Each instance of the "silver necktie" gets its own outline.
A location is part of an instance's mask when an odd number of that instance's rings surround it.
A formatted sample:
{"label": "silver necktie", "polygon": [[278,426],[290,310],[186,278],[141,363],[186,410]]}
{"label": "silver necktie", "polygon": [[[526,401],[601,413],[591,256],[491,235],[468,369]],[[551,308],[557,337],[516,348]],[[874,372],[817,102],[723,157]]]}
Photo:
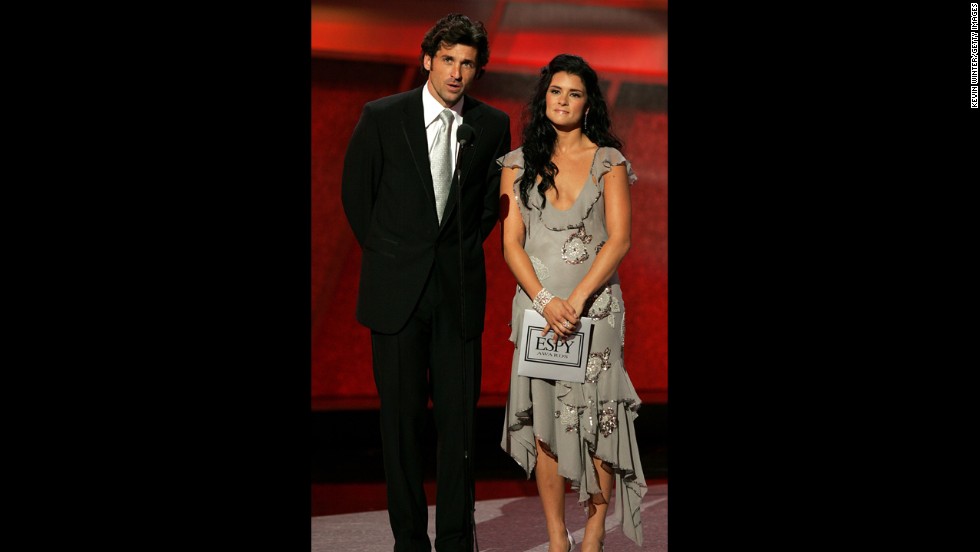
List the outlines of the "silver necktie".
{"label": "silver necktie", "polygon": [[438,115],[443,124],[436,136],[430,156],[430,167],[433,180],[435,203],[439,222],[441,223],[451,184],[452,173],[450,136],[454,117],[452,110],[445,109]]}

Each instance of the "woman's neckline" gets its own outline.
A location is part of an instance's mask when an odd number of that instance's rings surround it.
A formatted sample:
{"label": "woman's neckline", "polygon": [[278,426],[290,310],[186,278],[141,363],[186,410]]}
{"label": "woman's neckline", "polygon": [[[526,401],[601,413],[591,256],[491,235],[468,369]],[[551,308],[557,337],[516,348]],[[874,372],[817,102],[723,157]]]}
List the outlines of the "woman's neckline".
{"label": "woman's neckline", "polygon": [[[586,188],[589,184],[592,178],[596,160],[598,153],[602,146],[596,146],[591,163],[590,162],[588,174],[583,185],[579,190],[577,195],[574,200],[567,209],[560,209],[554,206],[550,201],[546,203],[545,208],[550,206],[554,211],[562,213],[570,212],[574,209]],[[555,187],[556,191],[557,194],[557,187]]]}

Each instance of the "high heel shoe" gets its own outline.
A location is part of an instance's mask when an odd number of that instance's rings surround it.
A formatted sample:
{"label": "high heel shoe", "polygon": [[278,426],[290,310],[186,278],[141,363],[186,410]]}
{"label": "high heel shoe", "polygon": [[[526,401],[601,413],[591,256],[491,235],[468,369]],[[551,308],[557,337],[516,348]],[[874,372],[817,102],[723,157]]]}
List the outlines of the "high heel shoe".
{"label": "high heel shoe", "polygon": [[569,530],[566,527],[566,532],[568,540],[569,545],[568,552],[571,552],[575,544],[574,538],[573,537]]}

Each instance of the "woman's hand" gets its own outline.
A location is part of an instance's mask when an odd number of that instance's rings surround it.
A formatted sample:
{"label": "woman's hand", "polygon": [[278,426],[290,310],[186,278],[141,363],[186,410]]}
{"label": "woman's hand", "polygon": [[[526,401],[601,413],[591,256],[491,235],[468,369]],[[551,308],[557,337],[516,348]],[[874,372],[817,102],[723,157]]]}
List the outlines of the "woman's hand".
{"label": "woman's hand", "polygon": [[579,321],[576,311],[568,301],[556,296],[545,306],[543,316],[546,321],[546,325],[541,335],[546,335],[549,330],[554,330],[559,339],[565,340],[572,335]]}
{"label": "woman's hand", "polygon": [[573,295],[568,298],[567,302],[572,309],[574,313],[578,316],[586,315],[587,313],[584,312],[585,305],[588,298],[587,296],[579,296],[573,293]]}

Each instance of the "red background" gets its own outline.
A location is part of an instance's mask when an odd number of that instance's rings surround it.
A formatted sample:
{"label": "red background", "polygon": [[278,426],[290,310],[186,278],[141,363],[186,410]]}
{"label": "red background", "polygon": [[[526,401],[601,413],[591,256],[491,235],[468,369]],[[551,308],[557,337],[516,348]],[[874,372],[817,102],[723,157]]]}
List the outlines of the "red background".
{"label": "red background", "polygon": [[[420,3],[412,13],[392,14],[395,3],[364,1],[313,3],[311,82],[312,227],[311,276],[312,347],[311,356],[312,407],[318,409],[375,406],[376,396],[371,367],[370,333],[354,319],[360,252],[344,216],[340,201],[340,175],[347,143],[364,102],[420,85],[424,81],[417,64],[418,44],[430,24],[449,11],[459,11],[487,23],[492,52],[486,75],[469,90],[471,94],[511,115],[512,149],[520,145],[520,113],[532,90],[538,69],[557,53],[581,54],[598,71],[613,121],[613,130],[625,143],[623,150],[639,178],[632,190],[632,248],[620,267],[627,321],[625,363],[635,387],[645,402],[667,402],[667,196],[666,7],[664,2],[550,2]],[[502,405],[507,390],[513,349],[508,339],[510,306],[516,282],[501,258],[498,227],[484,245],[488,271],[488,302],[484,337],[481,405]]]}

